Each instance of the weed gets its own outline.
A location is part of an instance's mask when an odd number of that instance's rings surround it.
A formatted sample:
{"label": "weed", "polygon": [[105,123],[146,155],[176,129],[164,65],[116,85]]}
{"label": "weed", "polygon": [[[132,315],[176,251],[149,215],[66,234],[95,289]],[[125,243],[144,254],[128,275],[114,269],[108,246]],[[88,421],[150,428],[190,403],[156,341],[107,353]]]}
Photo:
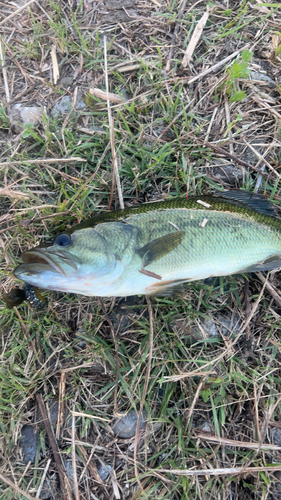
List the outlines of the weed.
{"label": "weed", "polygon": [[226,93],[230,95],[229,103],[235,102],[239,102],[246,97],[246,92],[237,90],[237,86],[236,81],[239,79],[244,79],[248,77],[250,72],[248,68],[248,64],[252,57],[253,53],[245,48],[241,55],[241,61],[239,57],[227,70],[228,76],[225,84],[226,86]]}

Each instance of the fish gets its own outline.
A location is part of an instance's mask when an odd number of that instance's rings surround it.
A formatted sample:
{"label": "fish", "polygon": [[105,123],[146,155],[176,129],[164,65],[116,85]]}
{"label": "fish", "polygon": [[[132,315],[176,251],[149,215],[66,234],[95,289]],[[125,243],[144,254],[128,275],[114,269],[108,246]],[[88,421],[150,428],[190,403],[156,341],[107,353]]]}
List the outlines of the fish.
{"label": "fish", "polygon": [[276,215],[275,208],[263,195],[239,190],[234,190],[207,195],[184,198],[176,198],[165,201],[142,204],[138,206],[101,214],[89,219],[58,235],[52,240],[24,252],[21,257],[23,262],[14,271],[15,277],[30,285],[44,289],[82,294],[86,296],[117,297],[136,295],[170,295],[183,283],[213,277],[272,270],[281,267],[281,220]]}

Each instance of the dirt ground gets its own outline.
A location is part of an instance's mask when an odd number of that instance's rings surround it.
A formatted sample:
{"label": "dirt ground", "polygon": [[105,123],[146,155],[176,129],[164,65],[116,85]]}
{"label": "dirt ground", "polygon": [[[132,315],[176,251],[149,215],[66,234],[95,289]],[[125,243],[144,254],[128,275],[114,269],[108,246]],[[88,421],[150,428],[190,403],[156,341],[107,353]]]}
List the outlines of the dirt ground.
{"label": "dirt ground", "polygon": [[[0,275],[2,294],[23,285],[12,275],[23,251],[100,212],[178,196],[202,195],[235,188],[261,193],[271,200],[280,216],[281,178],[281,4],[256,0],[209,2],[180,0],[3,0],[0,4]],[[197,281],[184,285],[184,296],[111,298],[101,299],[43,290],[45,307],[37,312],[26,303],[9,309],[0,300],[0,498],[4,500],[25,499],[85,500],[134,499],[198,500],[281,499],[281,341],[281,300],[279,271]]]}

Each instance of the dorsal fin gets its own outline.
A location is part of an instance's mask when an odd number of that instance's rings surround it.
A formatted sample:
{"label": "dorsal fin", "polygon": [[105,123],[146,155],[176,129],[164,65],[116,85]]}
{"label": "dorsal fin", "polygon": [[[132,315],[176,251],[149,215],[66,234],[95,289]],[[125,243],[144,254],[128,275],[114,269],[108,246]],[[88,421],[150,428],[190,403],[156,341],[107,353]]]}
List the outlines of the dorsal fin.
{"label": "dorsal fin", "polygon": [[264,215],[271,216],[276,216],[275,206],[263,195],[258,193],[253,193],[248,191],[236,190],[230,190],[232,191],[220,192],[215,194],[215,196],[220,198],[223,200],[227,199],[228,202],[232,204],[239,205],[243,204],[243,205]]}

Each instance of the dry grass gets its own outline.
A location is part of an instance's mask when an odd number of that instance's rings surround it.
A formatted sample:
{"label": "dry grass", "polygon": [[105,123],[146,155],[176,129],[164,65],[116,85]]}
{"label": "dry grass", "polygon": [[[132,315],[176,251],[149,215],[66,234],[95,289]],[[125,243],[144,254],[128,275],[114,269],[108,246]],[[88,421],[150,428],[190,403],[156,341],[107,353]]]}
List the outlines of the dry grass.
{"label": "dry grass", "polygon": [[[0,139],[1,143],[0,230],[1,282],[4,292],[16,285],[12,272],[23,250],[101,210],[131,205],[172,196],[208,193],[215,189],[236,187],[263,192],[278,206],[281,200],[280,177],[280,124],[281,110],[280,9],[277,3],[265,4],[255,1],[212,3],[206,9],[206,3],[168,0],[85,0],[23,1],[0,3],[0,48],[1,70]],[[48,311],[37,313],[25,305],[11,311],[2,307],[0,321],[1,344],[0,385],[0,490],[2,500],[25,498],[106,499],[281,499],[280,474],[281,417],[280,332],[279,273],[263,276],[234,277],[187,284],[185,298],[152,298],[150,310],[144,297],[100,301],[64,293],[43,294],[49,299]],[[112,430],[113,419],[121,412],[142,407],[147,411],[147,424],[131,439],[116,438]],[[43,112],[36,125],[15,126],[15,103],[40,107]],[[36,453],[30,461],[22,452],[21,433],[26,424],[34,427]],[[52,115],[52,110],[67,95],[70,99],[63,117]],[[102,463],[112,466],[108,478],[103,481],[97,472]],[[254,72],[249,79],[245,67]]]}

